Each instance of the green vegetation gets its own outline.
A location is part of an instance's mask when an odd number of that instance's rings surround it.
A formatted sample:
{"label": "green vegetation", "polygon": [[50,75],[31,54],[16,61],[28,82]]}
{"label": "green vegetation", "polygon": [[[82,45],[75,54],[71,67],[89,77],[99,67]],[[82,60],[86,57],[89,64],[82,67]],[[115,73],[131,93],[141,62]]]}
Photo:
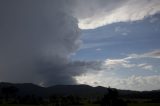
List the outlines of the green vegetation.
{"label": "green vegetation", "polygon": [[[51,105],[29,105],[17,104],[2,104],[4,105],[0,104],[0,106],[53,106]],[[101,106],[97,104],[86,104],[84,105],[70,105],[73,106]]]}
{"label": "green vegetation", "polygon": [[160,103],[131,103],[129,104],[127,105],[129,106],[160,106]]}
{"label": "green vegetation", "polygon": [[[131,103],[126,106],[160,106],[160,103]],[[29,105],[15,104],[0,104],[0,106],[50,106],[48,105]],[[101,106],[97,104],[85,104],[83,105],[71,105],[74,106]]]}
{"label": "green vegetation", "polygon": [[17,104],[0,104],[0,106],[38,106],[36,105],[29,105]]}

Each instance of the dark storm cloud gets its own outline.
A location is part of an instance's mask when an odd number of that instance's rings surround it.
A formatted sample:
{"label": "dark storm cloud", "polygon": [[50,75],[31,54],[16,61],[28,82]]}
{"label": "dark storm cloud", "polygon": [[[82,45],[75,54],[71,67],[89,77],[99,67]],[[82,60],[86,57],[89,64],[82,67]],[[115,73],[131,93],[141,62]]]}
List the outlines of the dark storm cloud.
{"label": "dark storm cloud", "polygon": [[[75,84],[77,83],[74,78],[74,76],[80,75],[89,71],[93,71],[92,72],[96,70],[100,70],[101,66],[101,62],[93,61],[95,62],[91,61],[89,62],[81,61],[76,61],[72,62],[68,62],[67,64],[61,64],[61,66],[50,64],[50,67],[48,63],[47,62],[44,66],[44,62],[42,66],[43,67],[38,67],[40,68],[39,73],[41,73],[40,80],[42,80],[41,83],[44,87],[45,86],[53,84]],[[54,72],[53,70],[54,68]]]}
{"label": "dark storm cloud", "polygon": [[0,0],[0,81],[21,82],[27,82],[40,83],[45,85],[60,84],[75,84],[74,76],[82,74],[86,70],[88,66],[92,66],[93,62],[73,62],[69,59],[71,54],[75,52],[78,48],[80,43],[79,37],[80,33],[80,29],[78,27],[77,20],[71,15],[73,2],[70,0],[64,1],[66,0]]}

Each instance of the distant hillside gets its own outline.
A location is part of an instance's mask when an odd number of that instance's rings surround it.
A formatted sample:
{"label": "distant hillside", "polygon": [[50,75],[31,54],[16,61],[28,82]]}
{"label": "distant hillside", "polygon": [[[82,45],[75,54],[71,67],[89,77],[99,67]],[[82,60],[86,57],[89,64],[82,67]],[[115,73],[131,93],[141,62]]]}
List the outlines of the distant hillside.
{"label": "distant hillside", "polygon": [[[2,88],[10,86],[14,86],[14,87],[18,88],[18,90],[17,95],[22,96],[28,95],[32,95],[44,97],[48,97],[54,95],[61,95],[65,96],[70,95],[74,95],[84,97],[97,97],[97,96],[101,97],[108,92],[108,88],[102,87],[101,86],[97,87],[93,87],[86,85],[57,85],[49,87],[41,87],[37,85],[30,83],[12,84],[14,83],[6,83],[2,82],[4,83],[0,83],[0,96],[2,93]],[[130,98],[160,98],[160,90],[150,91],[139,92],[139,91],[122,90],[118,90],[119,94],[121,97]]]}

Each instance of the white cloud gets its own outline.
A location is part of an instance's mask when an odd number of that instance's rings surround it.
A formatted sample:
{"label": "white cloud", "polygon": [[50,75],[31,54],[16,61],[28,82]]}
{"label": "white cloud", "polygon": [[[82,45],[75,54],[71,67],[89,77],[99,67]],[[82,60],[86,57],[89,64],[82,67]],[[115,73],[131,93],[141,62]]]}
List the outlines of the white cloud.
{"label": "white cloud", "polygon": [[156,50],[142,54],[130,54],[129,57],[125,58],[128,59],[141,58],[151,58],[160,59],[160,50]]}
{"label": "white cloud", "polygon": [[159,12],[160,12],[160,1],[158,0],[117,0],[79,0],[76,7],[75,12],[76,13],[75,15],[79,20],[79,27],[82,29],[93,29],[104,25],[113,23],[117,22],[121,22],[132,21],[141,20],[148,16],[153,15]]}
{"label": "white cloud", "polygon": [[[74,77],[79,84],[86,84],[94,86],[103,86],[107,87],[110,86],[116,88],[122,89],[139,90],[152,90],[159,89],[160,87],[160,75],[156,75],[144,74],[144,75],[140,72],[151,71],[149,72],[154,72],[155,70],[153,69],[155,69],[153,65],[142,61],[138,61],[137,63],[137,60],[148,57],[154,58],[158,58],[156,57],[159,56],[159,51],[157,50],[155,51],[153,51],[145,53],[138,55],[134,55],[127,57],[119,59],[107,59],[100,63],[101,64],[102,64],[98,70],[90,71],[82,75]],[[130,72],[136,71],[135,74],[136,75],[122,75],[126,72],[124,71],[132,71]],[[118,71],[122,72],[121,75],[117,74]],[[138,72],[139,69],[140,74],[136,72]]]}
{"label": "white cloud", "polygon": [[135,54],[127,57],[126,58],[116,59],[107,59],[102,62],[101,63],[101,68],[100,68],[96,71],[94,71],[94,73],[89,71],[85,74],[78,76],[74,77],[79,84],[88,84],[94,86],[103,86],[108,87],[108,86],[121,89],[140,90],[140,91],[145,90],[155,90],[160,88],[160,75],[153,75],[147,74],[149,75],[143,74],[145,75],[140,75],[135,73],[135,75],[129,75],[125,76],[117,74],[116,73],[116,72],[124,70],[124,74],[128,69],[128,71],[133,70],[138,71],[136,70],[141,70],[146,71],[144,70],[153,71],[153,65],[148,63],[143,62],[137,62],[138,59],[145,58],[154,58],[159,59],[159,50],[154,50],[156,51],[153,51],[145,53],[139,55]]}
{"label": "white cloud", "polygon": [[153,70],[153,66],[148,64],[141,64],[137,65],[137,66],[145,70]]}
{"label": "white cloud", "polygon": [[97,48],[96,51],[102,51],[102,49],[101,48]]}
{"label": "white cloud", "polygon": [[122,67],[125,68],[130,68],[135,67],[135,64],[130,64],[130,61],[123,59],[108,59],[104,61],[104,66],[109,70],[117,69],[118,67],[118,69]]}
{"label": "white cloud", "polygon": [[144,90],[155,90],[160,88],[160,77],[159,75],[147,76],[135,76],[135,75],[124,78],[116,77],[112,76],[108,76],[103,72],[99,72],[99,73],[95,75],[96,74],[89,74],[88,72],[88,74],[76,77],[74,78],[76,79],[78,83],[83,84],[88,84],[94,86],[103,86],[108,87],[108,86],[120,89],[124,89],[137,90],[143,91]]}
{"label": "white cloud", "polygon": [[117,70],[122,69],[134,69],[134,68],[142,70],[148,70],[152,71],[153,70],[153,66],[149,64],[145,63],[135,64],[136,63],[131,63],[131,60],[124,58],[122,59],[106,59],[103,64],[103,68],[107,70],[115,70],[119,69]]}
{"label": "white cloud", "polygon": [[160,58],[160,50],[156,50],[149,52],[142,55],[142,57],[146,57],[155,58]]}

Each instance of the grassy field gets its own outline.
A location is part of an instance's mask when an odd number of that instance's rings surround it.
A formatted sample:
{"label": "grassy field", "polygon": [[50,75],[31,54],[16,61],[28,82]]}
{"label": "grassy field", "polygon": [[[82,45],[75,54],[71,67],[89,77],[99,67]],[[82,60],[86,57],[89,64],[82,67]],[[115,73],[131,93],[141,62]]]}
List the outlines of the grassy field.
{"label": "grassy field", "polygon": [[[20,105],[16,104],[0,104],[0,106],[46,106],[44,105],[28,105],[18,104]],[[78,106],[99,106],[101,105],[91,104],[88,104],[84,105],[75,105]],[[45,105],[48,106],[52,106],[50,105]],[[72,106],[73,106],[73,105],[72,104]]]}
{"label": "grassy field", "polygon": [[[128,104],[128,106],[160,106],[160,103],[130,103],[132,104]],[[0,104],[0,106],[45,106],[43,105],[26,105],[18,104],[20,105],[14,104]],[[85,105],[77,105],[80,106],[101,106],[99,105],[87,104]],[[47,106],[49,106],[48,104]]]}
{"label": "grassy field", "polygon": [[0,106],[39,106],[37,105],[26,105],[18,104],[20,105],[16,104],[0,104]]}
{"label": "grassy field", "polygon": [[[0,106],[46,106],[44,105],[29,105],[17,104],[0,104]],[[93,104],[95,105],[91,104],[87,104],[85,105],[75,105],[78,106],[99,106],[101,105],[97,105]],[[50,105],[45,105],[48,106],[52,106]],[[73,105],[72,104],[72,106],[73,106]]]}
{"label": "grassy field", "polygon": [[132,104],[128,104],[128,106],[160,106],[160,103],[130,103]]}

